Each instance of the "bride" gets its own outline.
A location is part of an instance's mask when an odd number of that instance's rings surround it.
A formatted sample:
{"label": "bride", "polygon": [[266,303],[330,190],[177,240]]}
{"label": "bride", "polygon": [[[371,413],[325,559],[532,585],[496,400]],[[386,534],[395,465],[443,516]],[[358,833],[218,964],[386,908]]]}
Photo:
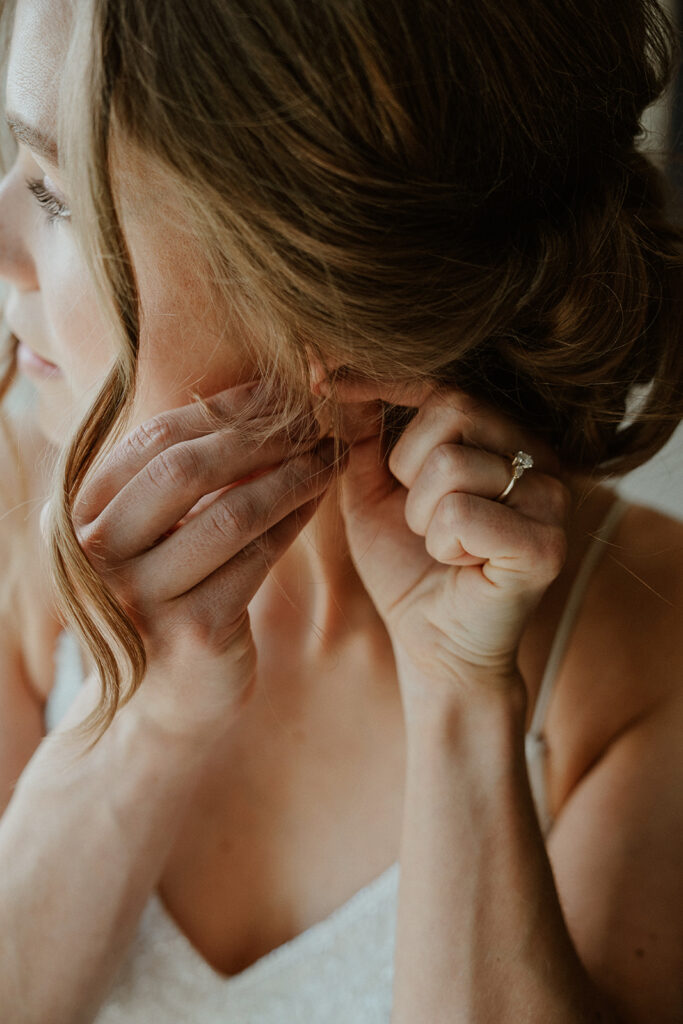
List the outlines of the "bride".
{"label": "bride", "polygon": [[681,229],[663,176],[637,148],[642,111],[660,94],[674,70],[674,32],[654,0],[623,0],[617,11],[596,3],[319,0],[205,0],[199,5],[122,0],[20,0],[4,4],[7,158],[0,193],[0,274],[6,283],[7,378],[30,378],[35,398],[26,414],[5,413],[0,540],[6,565],[0,692],[0,999],[4,1024],[227,1022],[670,1024],[683,1020],[683,692],[683,528],[678,520],[620,498],[609,481],[655,455],[683,416]]}

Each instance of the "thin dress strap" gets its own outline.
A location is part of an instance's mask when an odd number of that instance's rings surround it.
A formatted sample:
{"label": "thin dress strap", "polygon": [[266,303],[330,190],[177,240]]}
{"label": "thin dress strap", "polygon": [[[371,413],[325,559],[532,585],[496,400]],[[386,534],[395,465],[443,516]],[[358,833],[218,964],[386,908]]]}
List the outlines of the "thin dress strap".
{"label": "thin dress strap", "polygon": [[548,808],[545,773],[548,750],[547,742],[543,729],[554,687],[569,638],[591,576],[605,550],[606,543],[615,530],[629,504],[617,494],[602,522],[595,533],[574,580],[555,634],[534,708],[531,724],[526,736],[525,742],[529,779],[543,833],[547,834],[553,822]]}

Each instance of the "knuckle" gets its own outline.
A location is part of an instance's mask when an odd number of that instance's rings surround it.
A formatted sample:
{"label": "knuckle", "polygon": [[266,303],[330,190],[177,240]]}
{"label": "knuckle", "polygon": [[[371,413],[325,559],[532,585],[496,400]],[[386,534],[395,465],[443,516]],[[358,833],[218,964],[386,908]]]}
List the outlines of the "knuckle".
{"label": "knuckle", "polygon": [[415,421],[419,421],[420,426],[427,434],[443,428],[444,424],[448,425],[449,430],[452,429],[454,420],[453,411],[448,404],[436,396],[432,396],[419,411]]}
{"label": "knuckle", "polygon": [[465,436],[472,438],[476,435],[476,420],[475,413],[479,407],[478,403],[464,392],[455,391],[439,394],[435,394],[428,399],[417,413],[411,425],[422,430],[427,434],[443,435],[445,431],[449,437],[449,444],[454,445],[460,444]]}
{"label": "knuckle", "polygon": [[448,557],[448,553],[446,549],[446,544],[442,535],[437,531],[429,531],[425,538],[425,549],[429,555],[437,561],[442,562]]}
{"label": "knuckle", "polygon": [[148,465],[148,474],[153,483],[163,489],[167,489],[170,483],[171,487],[184,489],[188,488],[197,481],[201,474],[198,460],[192,448],[186,444],[178,444],[157,454]]}
{"label": "knuckle", "polygon": [[439,518],[441,523],[446,530],[454,530],[468,522],[472,514],[471,496],[467,493],[454,491],[444,496],[439,506]]}
{"label": "knuckle", "polygon": [[466,455],[461,445],[443,443],[437,446],[429,455],[430,468],[437,476],[451,482],[459,480],[466,468]]}
{"label": "knuckle", "polygon": [[125,444],[128,450],[136,456],[143,455],[151,448],[168,447],[174,443],[174,432],[169,420],[160,415],[152,418],[137,426],[125,439]]}
{"label": "knuckle", "polygon": [[441,396],[435,403],[435,417],[442,420],[447,418],[454,428],[467,429],[471,432],[476,417],[486,413],[486,407],[482,401],[463,391],[457,390],[452,390]]}
{"label": "knuckle", "polygon": [[99,571],[107,562],[108,542],[109,532],[105,517],[100,517],[91,523],[80,525],[75,528],[75,535],[80,548],[91,565]]}
{"label": "knuckle", "polygon": [[246,495],[239,495],[232,491],[228,500],[219,500],[210,506],[211,523],[214,530],[223,535],[228,542],[234,542],[246,533],[251,531],[258,517],[258,510],[254,499]]}

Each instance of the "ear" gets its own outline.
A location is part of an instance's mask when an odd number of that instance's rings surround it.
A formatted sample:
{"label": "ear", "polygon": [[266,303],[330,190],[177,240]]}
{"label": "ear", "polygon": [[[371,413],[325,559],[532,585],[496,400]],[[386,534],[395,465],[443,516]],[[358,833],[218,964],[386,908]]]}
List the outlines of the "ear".
{"label": "ear", "polygon": [[[337,377],[334,382],[334,395],[340,403],[362,404],[373,402],[379,402],[412,408],[420,408],[434,392],[434,385],[422,383],[386,383],[367,378],[359,374],[349,374],[341,378]],[[327,376],[318,382],[316,394],[327,396],[332,395],[332,389]]]}
{"label": "ear", "polygon": [[310,379],[310,391],[317,396],[330,396],[332,392],[330,381],[334,377],[334,395],[340,402],[358,404],[380,401],[415,408],[421,406],[434,391],[433,385],[421,383],[417,384],[383,384],[353,372],[339,374],[334,372],[346,366],[342,359],[324,362],[307,347]]}
{"label": "ear", "polygon": [[316,357],[309,357],[309,369],[310,389],[313,394],[317,396],[321,395],[320,386],[327,376],[327,372],[322,362]]}
{"label": "ear", "polygon": [[352,371],[340,373],[335,372],[346,367],[345,362],[341,359],[323,361],[314,353],[310,347],[306,346],[309,365],[310,389],[315,396],[331,396],[332,392],[330,381],[334,378],[334,396],[343,404],[362,404],[372,402],[382,402],[414,408],[418,408],[434,393],[434,385],[425,383],[382,383]]}
{"label": "ear", "polygon": [[306,348],[308,356],[310,383],[310,391],[317,396],[326,395],[330,392],[324,389],[325,383],[328,379],[343,363],[341,359],[323,362],[308,346]]}

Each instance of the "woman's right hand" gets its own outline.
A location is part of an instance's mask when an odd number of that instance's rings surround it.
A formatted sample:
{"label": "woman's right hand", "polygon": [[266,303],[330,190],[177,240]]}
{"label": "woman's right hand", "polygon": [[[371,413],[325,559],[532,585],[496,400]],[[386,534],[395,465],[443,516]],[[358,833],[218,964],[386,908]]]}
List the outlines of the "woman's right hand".
{"label": "woman's right hand", "polygon": [[[216,429],[210,427],[199,402],[166,412],[142,424],[117,445],[85,485],[73,508],[77,540],[89,561],[125,609],[144,640],[148,667],[140,688],[130,703],[143,701],[145,713],[172,734],[219,727],[243,706],[255,680],[256,656],[246,607],[274,564],[311,517],[332,478],[333,452],[331,441],[318,441],[318,426],[312,415],[259,446],[231,427],[232,420],[252,397],[253,384],[231,388],[211,397],[206,403],[225,425]],[[260,407],[253,418],[272,417],[274,410]]]}

